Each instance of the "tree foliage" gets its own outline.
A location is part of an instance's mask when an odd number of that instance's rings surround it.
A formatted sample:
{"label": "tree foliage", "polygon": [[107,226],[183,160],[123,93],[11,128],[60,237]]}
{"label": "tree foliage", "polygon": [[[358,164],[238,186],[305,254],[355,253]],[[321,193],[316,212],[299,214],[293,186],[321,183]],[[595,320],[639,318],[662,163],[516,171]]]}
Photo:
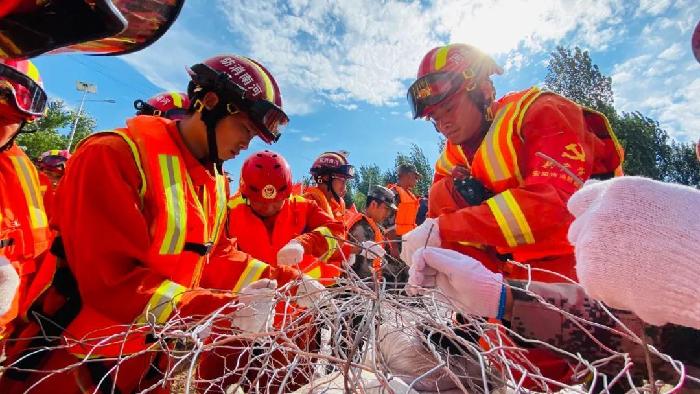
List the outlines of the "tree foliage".
{"label": "tree foliage", "polygon": [[627,175],[638,175],[660,180],[680,183],[700,187],[700,167],[694,154],[694,148],[692,144],[674,141],[657,121],[639,112],[619,113],[614,108],[613,94],[611,78],[602,74],[598,66],[593,63],[588,52],[577,47],[573,50],[559,46],[551,53],[545,83],[546,88],[562,95],[580,104],[604,113],[608,118],[625,151],[625,160],[623,168]]}
{"label": "tree foliage", "polygon": [[[76,111],[66,108],[65,104],[61,101],[53,101],[48,103],[46,115],[34,122],[27,124],[22,133],[17,137],[17,144],[24,148],[27,153],[31,158],[35,159],[43,152],[53,149],[65,149],[68,144],[69,133],[73,126],[77,113]],[[82,112],[78,121],[71,151],[74,150],[78,142],[90,134],[93,133],[96,127],[96,121],[88,114]]]}

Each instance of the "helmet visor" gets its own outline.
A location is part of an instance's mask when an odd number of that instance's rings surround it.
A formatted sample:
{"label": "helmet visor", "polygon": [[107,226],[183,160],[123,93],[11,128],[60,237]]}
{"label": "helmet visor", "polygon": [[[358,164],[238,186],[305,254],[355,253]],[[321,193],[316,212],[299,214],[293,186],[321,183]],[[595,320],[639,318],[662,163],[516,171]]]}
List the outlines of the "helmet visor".
{"label": "helmet visor", "polygon": [[409,88],[407,94],[407,98],[412,110],[413,119],[421,118],[427,116],[429,107],[439,103],[455,93],[463,84],[465,80],[462,74],[453,72],[439,72],[426,75],[415,81]]}
{"label": "helmet visor", "polygon": [[48,156],[41,159],[38,166],[42,169],[58,169],[62,171],[65,166],[67,160],[64,156],[51,155],[53,156]]}
{"label": "helmet visor", "polygon": [[[265,142],[269,144],[279,141],[283,128],[288,124],[289,120],[285,112],[281,108],[266,100],[261,99],[253,101],[248,99],[248,108],[247,113],[253,122],[258,128],[260,132],[258,136]],[[244,111],[246,106],[244,105]]]}
{"label": "helmet visor", "polygon": [[5,64],[0,64],[0,92],[12,100],[18,109],[23,113],[32,116],[42,116],[45,110],[47,101],[47,95],[40,85],[26,75]]}

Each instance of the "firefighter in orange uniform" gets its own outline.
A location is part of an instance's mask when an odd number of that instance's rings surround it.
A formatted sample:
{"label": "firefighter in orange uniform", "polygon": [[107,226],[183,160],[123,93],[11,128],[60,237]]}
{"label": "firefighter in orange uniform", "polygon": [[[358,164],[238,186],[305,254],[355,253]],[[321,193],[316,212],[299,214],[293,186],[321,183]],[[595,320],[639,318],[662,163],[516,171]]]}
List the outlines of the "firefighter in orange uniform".
{"label": "firefighter in orange uniform", "polygon": [[[308,293],[316,293],[315,298],[322,297],[324,287],[317,280],[327,285],[333,284],[340,271],[324,262],[335,252],[338,243],[336,239],[343,231],[343,225],[318,207],[315,202],[292,194],[292,174],[288,163],[279,153],[265,150],[253,154],[243,162],[238,193],[230,199],[226,234],[236,241],[239,249],[262,261],[269,263],[272,267],[285,266],[304,272],[303,286],[308,286]],[[206,382],[224,377],[223,388],[236,383],[249,392],[248,383],[257,380],[259,385],[273,392],[279,391],[279,384],[287,373],[286,367],[293,357],[280,350],[274,351],[263,367],[251,352],[242,352],[227,346],[202,357],[199,369],[199,378]],[[294,342],[299,348],[309,352],[317,351],[317,345],[313,340],[315,333],[310,324],[309,317],[304,318],[297,306],[310,306],[303,302],[292,304],[281,302],[276,307],[275,325],[280,328],[283,323],[287,341]],[[309,382],[304,377],[313,374],[313,366],[305,363],[297,363],[293,377],[286,382],[282,391],[289,392]],[[234,365],[241,365],[240,371],[234,371]]]}
{"label": "firefighter in orange uniform", "polygon": [[420,199],[412,192],[421,176],[414,165],[409,163],[398,165],[397,172],[397,184],[392,184],[387,187],[394,191],[397,196],[398,207],[395,219],[395,232],[397,236],[401,236],[412,230],[416,227],[416,217],[419,209]]}
{"label": "firefighter in orange uniform", "polygon": [[[419,67],[417,79],[409,88],[408,95],[414,118],[428,118],[447,139],[447,143],[436,164],[436,172],[429,198],[429,219],[404,236],[402,259],[410,263],[413,251],[425,245],[451,248],[479,259],[492,271],[501,272],[509,279],[529,279],[528,270],[507,262],[508,258],[532,265],[532,280],[555,282],[576,279],[573,249],[566,239],[568,228],[573,219],[566,207],[568,198],[581,187],[580,181],[595,177],[610,177],[620,172],[622,158],[620,146],[605,116],[551,92],[545,92],[536,87],[509,94],[497,100],[490,76],[502,72],[491,58],[470,45],[454,44],[432,49],[426,54]],[[572,372],[565,362],[546,349],[530,349],[527,356],[545,375],[560,381],[571,379]],[[554,272],[550,274],[535,269],[543,269]]]}
{"label": "firefighter in orange uniform", "polygon": [[[70,346],[37,353],[19,363],[19,367],[52,371],[72,365],[79,365],[51,375],[33,388],[34,392],[54,392],[58,386],[63,393],[116,387],[122,392],[134,392],[148,387],[163,377],[158,371],[169,361],[161,352],[143,352],[154,344],[149,335],[151,324],[162,324],[174,316],[204,315],[236,299],[237,294],[245,294],[257,303],[270,303],[272,294],[264,292],[277,286],[296,277],[297,273],[283,267],[274,268],[235,249],[233,244],[222,234],[225,220],[227,197],[221,163],[244,151],[256,135],[268,143],[277,141],[281,127],[289,121],[281,106],[280,92],[271,74],[260,64],[244,56],[224,55],[209,59],[188,69],[191,79],[188,92],[193,101],[189,117],[177,122],[155,116],[138,116],[127,121],[127,127],[90,136],[80,144],[56,192],[54,226],[58,234],[51,249],[60,264],[42,313],[66,329],[46,334],[50,337],[65,335],[73,339]],[[17,371],[3,377],[2,392],[20,392],[38,382],[45,374]],[[234,310],[233,329],[260,330],[255,316],[237,316]],[[51,305],[49,295],[64,296],[62,305]],[[30,348],[53,345],[33,343]],[[167,391],[168,387],[159,386],[156,390]],[[80,363],[89,356],[91,363]]]}
{"label": "firefighter in orange uniform", "polygon": [[345,155],[341,152],[326,152],[318,156],[309,170],[316,185],[306,188],[304,192],[304,197],[313,200],[325,211],[332,215],[335,220],[341,221],[345,221],[346,215],[346,209],[344,198],[347,191],[347,180],[354,178],[355,170],[353,166],[349,164]]}
{"label": "firefighter in orange uniform", "polygon": [[336,268],[325,264],[336,251],[339,239],[343,237],[344,228],[342,223],[333,219],[329,213],[319,208],[315,201],[296,195],[292,195],[292,176],[290,167],[284,157],[274,152],[266,150],[252,154],[244,163],[241,172],[239,194],[229,201],[229,213],[227,225],[228,235],[236,239],[239,249],[273,266],[284,266],[297,267],[309,276],[328,284],[333,282],[340,272],[336,269],[324,273],[323,268]]}
{"label": "firefighter in orange uniform", "polygon": [[39,171],[39,177],[44,204],[49,221],[52,217],[52,211],[53,199],[55,192],[55,188],[62,177],[64,173],[67,162],[71,155],[68,150],[50,150],[41,154],[37,160],[37,167]]}
{"label": "firefighter in orange uniform", "polygon": [[[502,72],[493,60],[475,48],[464,44],[455,44],[432,49],[424,58],[419,68],[418,78],[409,89],[409,98],[415,118],[429,118],[448,141],[436,164],[436,172],[430,195],[429,220],[404,237],[405,261],[410,261],[409,254],[428,240],[429,246],[441,246],[458,249],[482,260],[487,253],[494,258],[483,262],[493,271],[503,271],[510,279],[528,279],[527,270],[503,263],[504,256],[537,268],[546,269],[575,280],[573,249],[566,239],[567,230],[573,218],[566,209],[566,201],[580,186],[577,182],[594,177],[610,177],[620,172],[622,160],[620,146],[605,116],[551,92],[545,92],[535,87],[509,94],[496,101],[490,75]],[[534,270],[532,280],[555,282],[565,281],[562,277]]]}
{"label": "firefighter in orange uniform", "polygon": [[[347,222],[348,226],[348,239],[354,242],[353,252],[348,264],[360,278],[383,278],[386,268],[383,263],[383,258],[386,253],[386,245],[385,232],[379,223],[383,223],[387,218],[397,210],[394,192],[384,186],[374,185],[367,195],[365,213],[356,212],[350,216]],[[395,282],[396,276],[395,270],[388,270],[392,278],[385,278],[389,281]]]}
{"label": "firefighter in orange uniform", "polygon": [[43,115],[46,107],[47,97],[42,87],[39,72],[32,62],[25,60],[16,61],[8,60],[0,61],[0,339],[10,335],[16,317],[25,318],[29,307],[51,278],[42,277],[40,268],[44,266],[41,262],[50,244],[50,233],[41,193],[39,177],[36,169],[23,150],[16,144],[15,139],[25,125]]}

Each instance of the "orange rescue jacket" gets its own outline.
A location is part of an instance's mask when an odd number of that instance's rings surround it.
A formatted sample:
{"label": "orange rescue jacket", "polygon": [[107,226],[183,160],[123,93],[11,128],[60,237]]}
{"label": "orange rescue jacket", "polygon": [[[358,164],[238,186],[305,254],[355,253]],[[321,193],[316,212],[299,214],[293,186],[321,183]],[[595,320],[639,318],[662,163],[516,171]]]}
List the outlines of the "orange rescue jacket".
{"label": "orange rescue jacket", "polygon": [[416,218],[420,205],[420,200],[409,190],[407,190],[395,184],[389,184],[388,188],[397,192],[399,199],[397,206],[397,210],[395,218],[395,231],[398,236],[403,235],[412,230],[416,227]]}
{"label": "orange rescue jacket", "polygon": [[[35,292],[29,292],[30,287],[36,287],[42,291],[47,287],[49,283],[29,283],[35,280],[41,256],[48,250],[51,237],[43,202],[37,170],[22,149],[14,144],[7,150],[0,153],[0,254],[8,259],[18,273],[20,280],[20,286],[13,300],[11,309],[0,317],[0,336],[15,317],[25,315],[30,305],[39,295]],[[44,278],[44,282],[50,281],[50,277]]]}
{"label": "orange rescue jacket", "polygon": [[[516,261],[525,262],[563,256],[567,266],[555,269],[570,276],[573,271],[572,248],[566,237],[569,224],[573,219],[566,208],[566,201],[579,187],[571,175],[540,155],[551,157],[584,181],[593,175],[619,173],[623,158],[619,144],[605,116],[595,111],[584,108],[556,94],[533,88],[510,94],[495,102],[493,107],[494,119],[473,158],[469,158],[462,148],[449,142],[436,163],[436,172],[430,197],[430,216],[439,216],[439,226],[443,243],[452,242],[493,247],[501,254],[511,254]],[[454,193],[448,191],[452,180],[449,175],[456,166],[465,167],[492,192],[493,196],[480,205],[469,207],[455,207]]]}

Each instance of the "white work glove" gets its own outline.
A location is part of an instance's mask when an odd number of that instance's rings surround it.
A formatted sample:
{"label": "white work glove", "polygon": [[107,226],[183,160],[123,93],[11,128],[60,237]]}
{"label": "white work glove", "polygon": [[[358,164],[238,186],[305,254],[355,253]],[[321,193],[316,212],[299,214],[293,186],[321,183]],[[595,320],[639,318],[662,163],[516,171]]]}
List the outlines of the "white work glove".
{"label": "white work glove", "polygon": [[433,247],[440,247],[441,245],[440,234],[438,224],[438,220],[433,218],[427,218],[422,224],[402,236],[402,249],[400,257],[409,267],[412,263],[412,258],[415,251],[422,247],[430,246]]}
{"label": "white work glove", "polygon": [[15,269],[10,262],[5,256],[0,256],[0,316],[4,315],[11,309],[20,281],[19,276]]}
{"label": "white work glove", "polygon": [[295,239],[294,238],[278,251],[277,256],[277,264],[283,266],[294,266],[300,263],[303,259],[304,254],[304,250],[303,246],[300,242]]}
{"label": "white work glove", "polygon": [[326,304],[328,301],[323,299],[328,295],[325,287],[321,283],[307,275],[303,275],[300,283],[297,287],[296,297],[297,296],[296,302],[299,306],[307,308]]}
{"label": "white work glove", "polygon": [[611,179],[603,182],[588,183],[571,197],[568,203],[569,210],[576,218],[569,229],[568,239],[575,246],[576,268],[579,281],[589,295],[615,308],[629,310],[650,324],[659,325],[670,323],[700,328],[700,297],[698,290],[700,279],[700,221],[696,212],[700,204],[700,191],[689,187],[630,176]]}
{"label": "white work glove", "polygon": [[383,245],[370,240],[362,241],[362,249],[359,255],[369,259],[382,258],[386,253],[385,249],[384,249]]}
{"label": "white work glove", "polygon": [[503,289],[503,275],[491,272],[478,261],[470,257],[451,250],[432,247],[425,247],[417,250],[413,257],[413,263],[409,270],[408,291],[414,294],[425,292],[422,288],[431,288],[435,287],[459,308],[462,313],[488,317],[497,317]]}
{"label": "white work glove", "polygon": [[268,331],[273,321],[273,312],[275,304],[275,292],[277,285],[276,280],[265,279],[261,279],[250,284],[242,289],[238,295],[238,300],[242,305],[233,313],[232,320],[233,325],[246,332],[258,333]]}

